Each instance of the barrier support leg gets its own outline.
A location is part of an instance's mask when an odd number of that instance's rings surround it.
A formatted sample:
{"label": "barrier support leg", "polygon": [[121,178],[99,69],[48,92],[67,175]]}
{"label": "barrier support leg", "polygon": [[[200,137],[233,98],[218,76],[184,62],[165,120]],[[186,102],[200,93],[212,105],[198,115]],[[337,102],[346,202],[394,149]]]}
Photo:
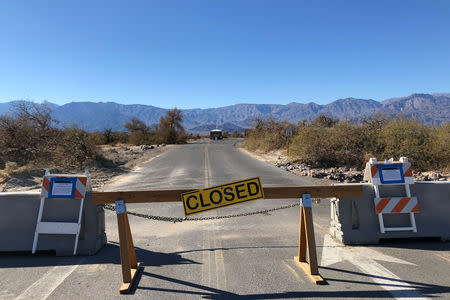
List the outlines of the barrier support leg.
{"label": "barrier support leg", "polygon": [[[312,213],[312,204],[311,199],[309,194],[302,195],[302,199],[300,207],[300,222],[299,241],[298,256],[294,257],[294,260],[299,263],[302,268],[314,283],[319,284],[324,284],[325,282],[319,273],[318,268],[315,239],[313,222]],[[308,255],[308,262],[306,258],[306,254]]]}
{"label": "barrier support leg", "polygon": [[139,269],[140,265],[136,260],[136,256],[127,213],[123,199],[118,201],[116,201],[116,210],[118,225],[120,252],[122,272],[123,282],[120,288],[120,293],[128,293],[130,290],[137,273]]}

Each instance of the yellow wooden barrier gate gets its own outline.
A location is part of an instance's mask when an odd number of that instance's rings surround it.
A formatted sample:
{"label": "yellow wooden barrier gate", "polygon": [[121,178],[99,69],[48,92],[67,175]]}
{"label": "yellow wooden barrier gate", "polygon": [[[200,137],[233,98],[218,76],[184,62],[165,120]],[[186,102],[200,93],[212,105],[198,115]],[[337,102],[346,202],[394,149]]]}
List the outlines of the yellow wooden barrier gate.
{"label": "yellow wooden barrier gate", "polygon": [[[329,198],[333,197],[344,198],[355,198],[363,196],[363,190],[362,185],[336,185],[332,186],[309,186],[287,187],[268,187],[264,188],[264,193],[265,199],[297,199],[301,198],[299,241],[298,255],[294,258],[309,276],[314,283],[319,284],[325,283],[323,279],[319,274],[318,269],[312,213],[311,198]],[[116,204],[116,210],[118,225],[123,284],[121,284],[120,293],[128,293],[133,283],[135,277],[140,265],[137,261],[135,252],[125,204],[130,203],[175,202],[181,201],[181,195],[193,191],[184,189],[182,190],[162,190],[140,191],[98,192],[92,192],[92,200],[94,204]]]}

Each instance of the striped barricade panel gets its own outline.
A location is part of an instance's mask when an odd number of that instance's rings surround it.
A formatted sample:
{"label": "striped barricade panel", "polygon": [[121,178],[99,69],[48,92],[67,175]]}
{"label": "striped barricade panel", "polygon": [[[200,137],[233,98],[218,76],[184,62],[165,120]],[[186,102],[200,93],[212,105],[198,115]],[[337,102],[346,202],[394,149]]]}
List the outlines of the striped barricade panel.
{"label": "striped barricade panel", "polygon": [[[393,166],[401,166],[402,174],[404,179],[404,183],[409,184],[414,184],[413,172],[412,171],[411,163],[407,162],[403,163],[378,163],[378,162],[374,164],[370,164],[370,172],[372,183],[375,185],[379,185],[386,184],[381,181],[380,174],[380,169],[384,167]],[[400,184],[398,183],[392,183],[395,184]]]}
{"label": "striped barricade panel", "polygon": [[416,197],[386,197],[384,198],[374,198],[375,205],[377,214],[404,213],[414,213],[419,212],[418,202]]}
{"label": "striped barricade panel", "polygon": [[[67,198],[78,199],[85,198],[87,181],[87,177],[85,176],[70,177],[66,176],[43,176],[43,182],[41,192],[41,197],[49,198]],[[71,183],[74,187],[74,188],[70,196],[58,196],[52,195],[51,190],[54,183],[56,180],[61,181],[66,181]]]}

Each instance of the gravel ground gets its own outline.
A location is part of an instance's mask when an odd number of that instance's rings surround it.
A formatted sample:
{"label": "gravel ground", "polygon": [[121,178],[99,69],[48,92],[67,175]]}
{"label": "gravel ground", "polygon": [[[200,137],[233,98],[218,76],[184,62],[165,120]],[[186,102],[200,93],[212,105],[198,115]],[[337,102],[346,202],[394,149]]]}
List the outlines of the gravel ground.
{"label": "gravel ground", "polygon": [[[322,168],[313,168],[307,165],[294,162],[287,157],[285,150],[272,151],[268,153],[256,152],[250,151],[244,148],[240,144],[242,152],[244,151],[256,158],[263,161],[267,162],[280,168],[300,176],[308,176],[316,178],[328,180],[333,183],[339,182],[342,183],[357,183],[363,181],[364,170],[360,170],[353,168],[338,167]],[[450,173],[437,171],[418,172],[413,171],[415,181],[450,181]]]}

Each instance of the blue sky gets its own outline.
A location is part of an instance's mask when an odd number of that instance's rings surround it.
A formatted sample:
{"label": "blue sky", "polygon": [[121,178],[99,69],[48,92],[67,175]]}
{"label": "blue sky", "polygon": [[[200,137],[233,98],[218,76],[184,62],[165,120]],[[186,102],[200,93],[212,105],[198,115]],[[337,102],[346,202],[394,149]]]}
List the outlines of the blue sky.
{"label": "blue sky", "polygon": [[30,1],[0,1],[0,102],[21,99],[40,101],[46,100],[59,104],[75,101],[112,101],[125,104],[139,103],[168,108],[207,108],[243,103],[266,103],[313,102],[324,104],[340,98],[355,97],[381,100],[415,93],[450,92],[450,1],[231,1],[202,0],[170,1]]}

